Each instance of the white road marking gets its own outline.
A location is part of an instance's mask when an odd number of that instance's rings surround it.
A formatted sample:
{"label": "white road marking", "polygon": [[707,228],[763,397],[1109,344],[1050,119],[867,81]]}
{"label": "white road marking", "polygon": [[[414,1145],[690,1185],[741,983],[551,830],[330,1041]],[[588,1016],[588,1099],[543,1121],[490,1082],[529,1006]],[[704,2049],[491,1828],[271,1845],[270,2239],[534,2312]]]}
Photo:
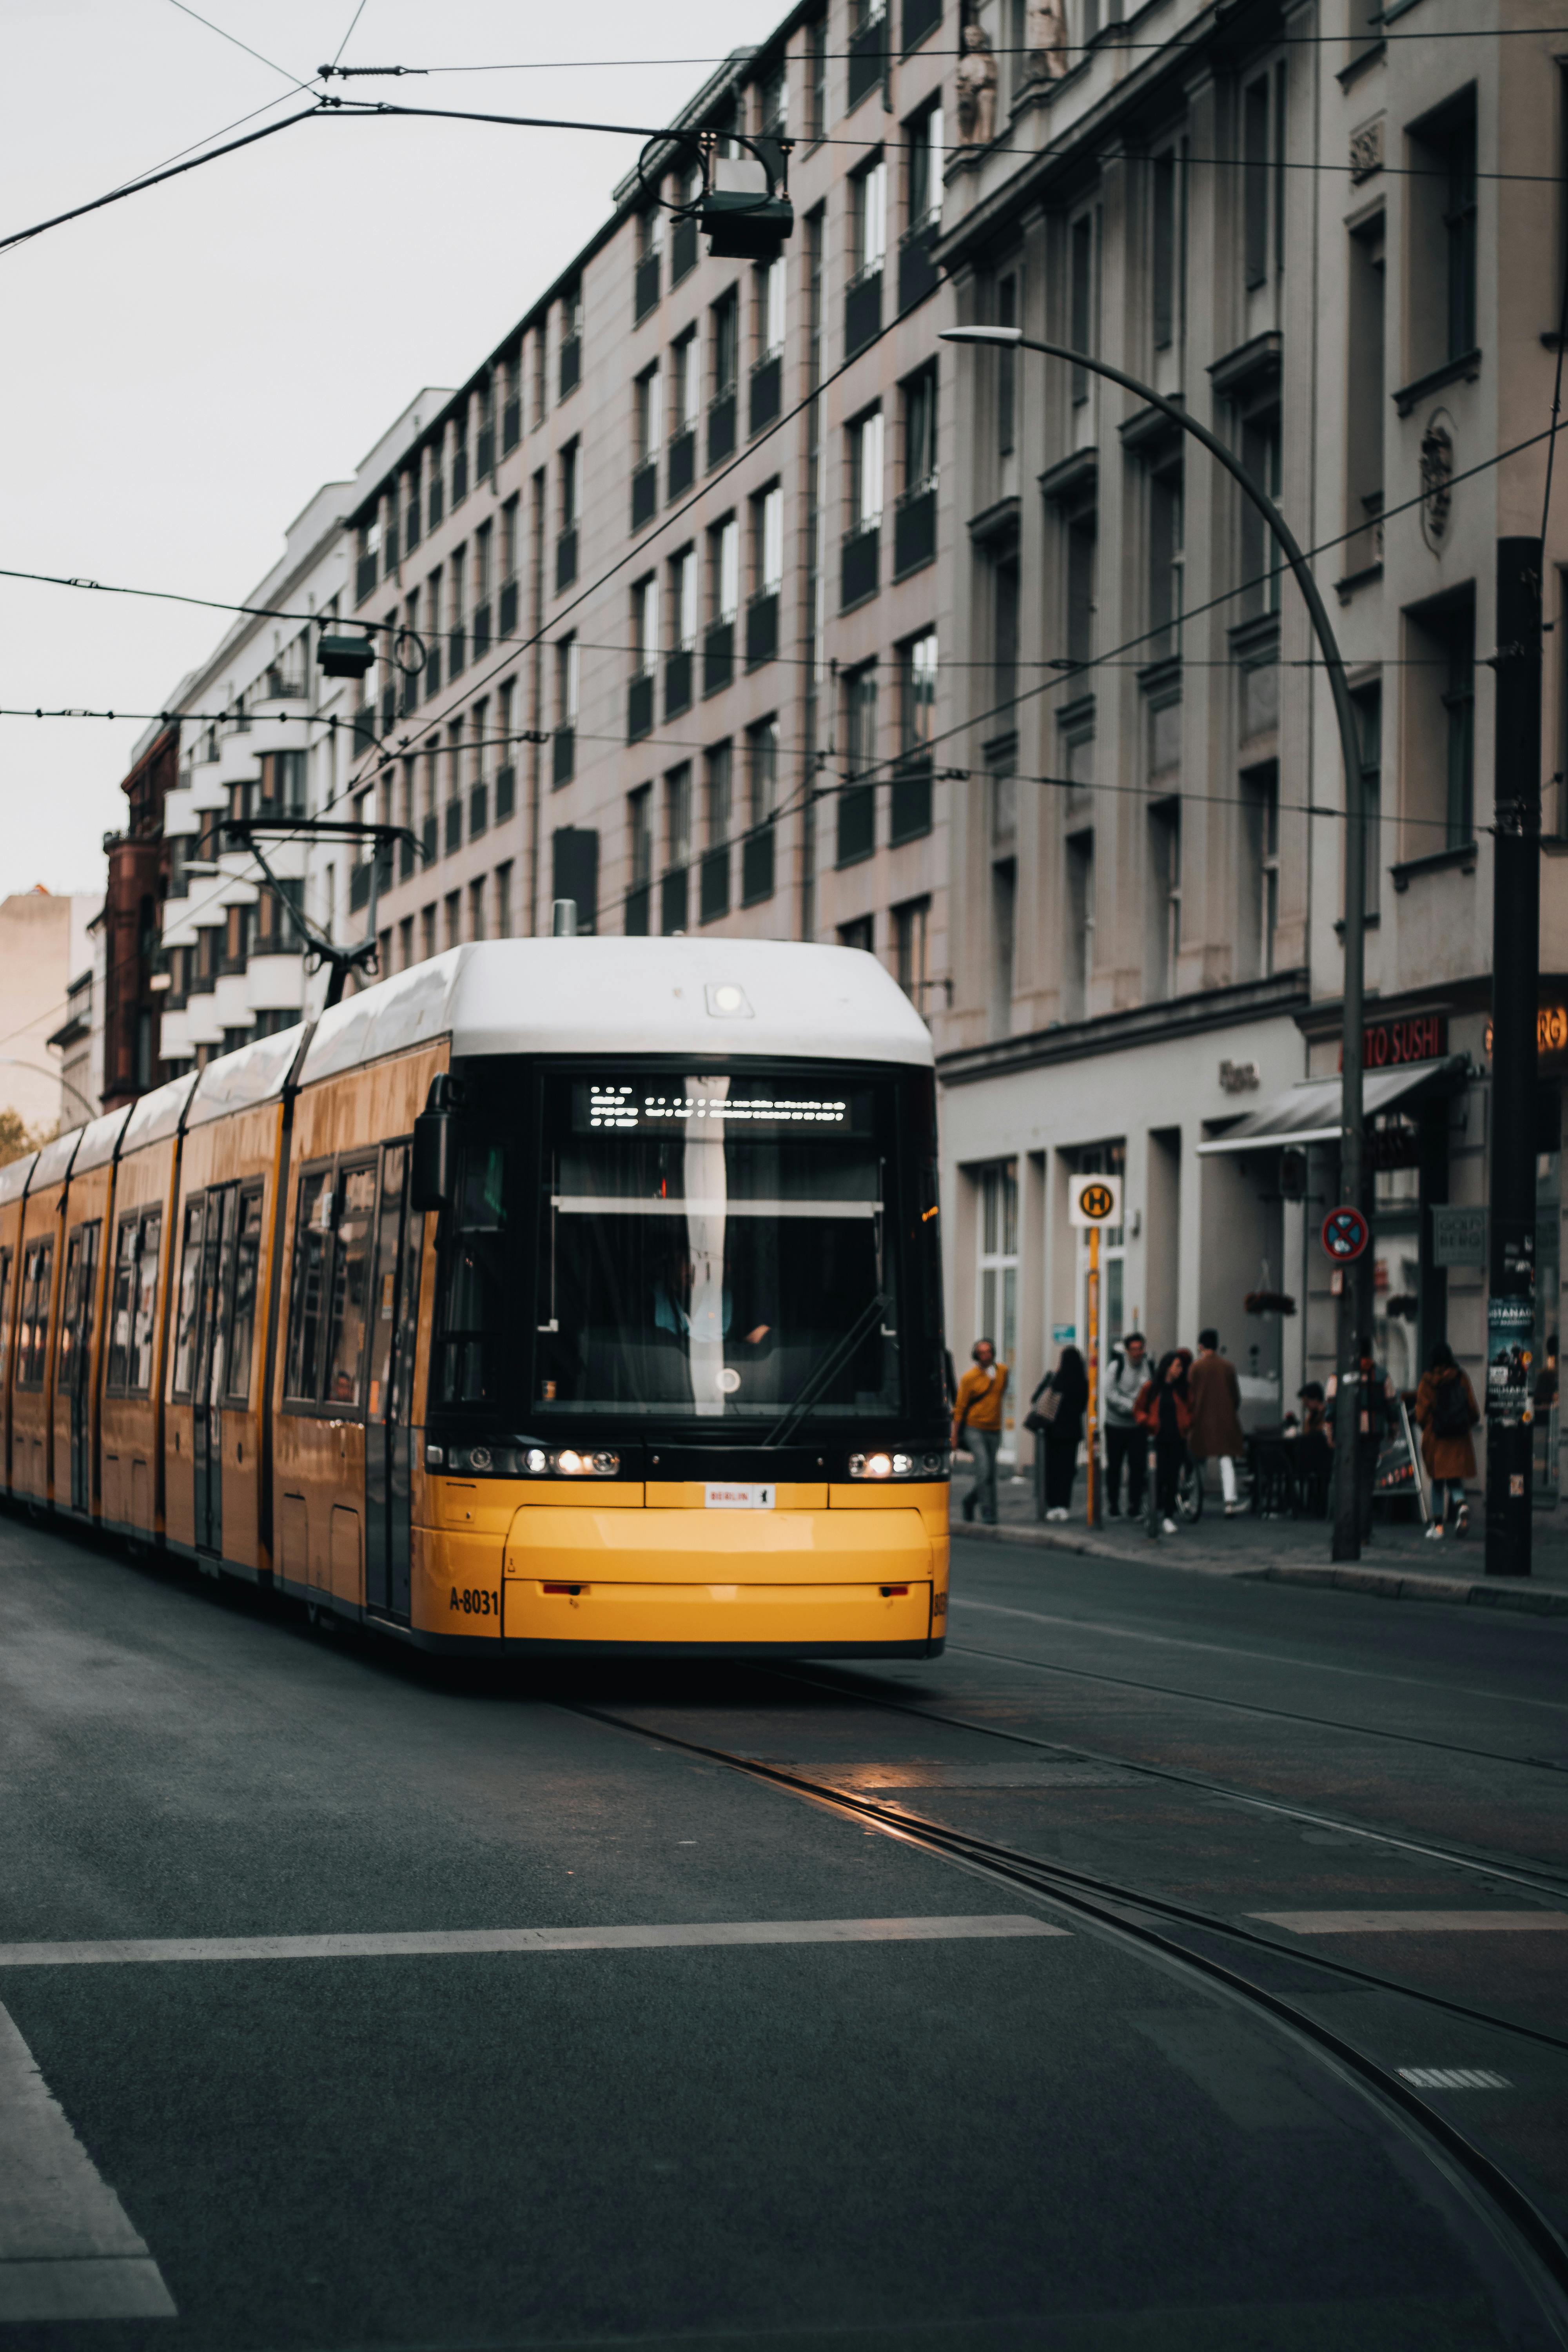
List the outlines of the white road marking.
{"label": "white road marking", "polygon": [[[1396,1673],[1381,1668],[1358,1668],[1320,1659],[1289,1657],[1165,1633],[980,1601],[967,1595],[953,1595],[949,1605],[955,1610],[973,1610],[1086,1633],[1204,1653],[1228,1659],[1240,1659],[1352,1678],[1407,1685],[1436,1698],[1461,1696],[1496,1701],[1513,1708],[1521,1704],[1560,1713],[1568,1712],[1568,1703],[1445,1684],[1433,1678]],[[1043,1662],[1017,1659],[1018,1664],[1038,1664]],[[1202,1694],[1170,1694],[1196,1696]]]}
{"label": "white road marking", "polygon": [[175,2316],[175,2307],[156,2264],[111,2189],[97,2170],[45,2082],[8,2012],[0,2007],[0,2322]]}
{"label": "white road marking", "polygon": [[139,1939],[0,1945],[0,1967],[15,1967],[541,1953],[568,1951],[1057,1937],[1069,1932],[1029,1914],[853,1919],[488,1929],[236,1937]]}
{"label": "white road marking", "polygon": [[1414,2087],[1426,2089],[1498,2089],[1512,2087],[1510,2079],[1488,2068],[1456,2068],[1403,2067],[1397,2070],[1399,2078]]}
{"label": "white road marking", "polygon": [[1568,1929],[1568,1912],[1540,1910],[1456,1910],[1397,1911],[1372,1910],[1299,1911],[1259,1913],[1247,1916],[1301,1936],[1401,1932],[1429,1933],[1532,1931],[1561,1932]]}

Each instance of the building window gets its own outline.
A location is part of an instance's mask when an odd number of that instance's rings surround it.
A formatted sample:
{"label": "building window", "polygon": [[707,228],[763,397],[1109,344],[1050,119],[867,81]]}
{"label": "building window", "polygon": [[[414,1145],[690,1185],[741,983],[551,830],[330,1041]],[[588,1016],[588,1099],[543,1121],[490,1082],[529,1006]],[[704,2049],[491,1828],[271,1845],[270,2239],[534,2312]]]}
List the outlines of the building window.
{"label": "building window", "polygon": [[1181,803],[1173,796],[1149,806],[1148,818],[1149,903],[1147,930],[1149,959],[1149,996],[1154,999],[1169,998],[1175,993],[1181,940],[1182,861]]}
{"label": "building window", "polygon": [[637,459],[639,465],[656,460],[663,446],[663,381],[658,364],[648,367],[637,380],[635,387],[636,407]]}
{"label": "building window", "polygon": [[933,485],[937,475],[937,423],[938,370],[932,362],[907,379],[902,387],[903,440],[903,492],[907,496]]}
{"label": "building window", "polygon": [[1245,282],[1249,290],[1266,283],[1268,272],[1270,80],[1266,71],[1245,87],[1242,99],[1243,171],[1242,174]]}
{"label": "building window", "polygon": [[636,676],[651,677],[657,669],[661,645],[658,577],[650,572],[632,592],[633,625],[633,647]]}
{"label": "building window", "polygon": [[1066,952],[1063,977],[1063,1014],[1068,1021],[1083,1020],[1088,1013],[1093,969],[1095,918],[1095,835],[1088,829],[1069,835],[1066,843]]}
{"label": "building window", "polygon": [[998,1039],[1008,1035],[1012,1024],[1012,1004],[1016,983],[1016,938],[1017,887],[1017,865],[1014,856],[994,860],[991,868],[991,950],[992,980],[989,1025],[991,1037]]}
{"label": "building window", "polygon": [[759,131],[761,136],[777,139],[787,134],[789,108],[788,100],[789,91],[787,59],[780,55],[765,70],[757,87],[757,102]]}
{"label": "building window", "polygon": [[943,152],[943,110],[939,103],[930,107],[908,126],[908,226],[912,232],[940,221],[942,208]]}
{"label": "building window", "polygon": [[[1098,244],[1096,214],[1085,211],[1070,223],[1068,236],[1068,342],[1072,350],[1093,357],[1097,352],[1098,304]],[[1072,370],[1071,396],[1074,406],[1082,406],[1089,397],[1089,372],[1077,365]]]}
{"label": "building window", "polygon": [[813,20],[807,29],[807,136],[819,141],[826,133],[827,122],[827,23],[825,16]]}
{"label": "building window", "polygon": [[1382,561],[1382,516],[1384,496],[1384,419],[1385,224],[1381,213],[1348,238],[1348,273],[1346,463],[1346,527],[1351,535],[1343,558],[1345,574],[1353,575]]}
{"label": "building window", "polygon": [[738,614],[740,583],[740,543],[738,520],[732,515],[723,520],[710,536],[714,598],[714,617],[719,623],[732,622]]}
{"label": "building window", "polygon": [[784,498],[782,487],[776,483],[769,487],[754,503],[758,590],[763,593],[776,593],[782,585],[784,573]]}
{"label": "building window", "polygon": [[1011,730],[1015,722],[1014,707],[1016,701],[1019,636],[1020,566],[1016,551],[997,557],[991,567],[994,681],[991,710],[984,715],[993,733]]}
{"label": "building window", "polygon": [[732,394],[737,384],[739,362],[739,301],[737,293],[732,289],[712,307],[710,338],[712,355],[712,397],[717,400]]}
{"label": "building window", "polygon": [[644,784],[627,796],[627,855],[628,887],[626,896],[625,926],[626,936],[647,936],[650,927],[654,850],[651,784]]}
{"label": "building window", "polygon": [[[1247,499],[1240,499],[1240,553],[1242,591],[1237,602],[1240,619],[1247,620],[1279,612],[1281,560],[1279,544],[1259,509]],[[1275,404],[1245,416],[1241,429],[1241,457],[1247,475],[1277,504],[1280,488],[1281,441],[1280,411]]]}
{"label": "building window", "polygon": [[1447,185],[1443,224],[1446,230],[1447,358],[1458,359],[1470,352],[1476,344],[1477,209],[1477,134],[1473,112],[1451,127],[1444,142]]}
{"label": "building window", "polygon": [[874,918],[868,914],[838,925],[837,936],[839,946],[869,954],[874,952]]}
{"label": "building window", "polygon": [[852,528],[861,530],[873,529],[879,523],[883,501],[884,418],[879,406],[856,421],[848,427],[848,488]]}
{"label": "building window", "polygon": [[[1016,457],[1016,351],[1005,344],[996,350],[996,446],[1003,471],[1002,489],[1009,495],[1016,487],[1016,468],[1008,463]],[[996,324],[1011,328],[1018,324],[1018,278],[1011,271],[1000,278],[995,289]]]}
{"label": "building window", "polygon": [[760,357],[767,358],[782,352],[785,341],[787,285],[784,257],[780,254],[762,270],[758,310],[762,347]]}
{"label": "building window", "polygon": [[704,755],[705,847],[700,867],[700,916],[703,924],[724,918],[730,911],[730,835],[732,809],[732,765],[731,743],[727,740],[710,749]]}
{"label": "building window", "polygon": [[890,837],[894,845],[930,833],[932,821],[932,762],[937,673],[937,635],[929,630],[902,647],[900,663],[900,763],[891,785]]}
{"label": "building window", "polygon": [[685,932],[688,927],[689,875],[691,820],[691,763],[683,762],[665,778],[665,867],[660,888],[660,931],[667,936]]}
{"label": "building window", "polygon": [[895,907],[891,911],[894,950],[895,975],[900,986],[923,1015],[929,982],[928,962],[929,921],[931,903],[928,896]]}
{"label": "building window", "polygon": [[1154,156],[1151,167],[1150,250],[1152,341],[1156,352],[1171,349],[1178,336],[1179,252],[1185,244],[1179,212],[1184,184],[1176,146],[1168,147]]}
{"label": "building window", "polygon": [[1271,761],[1244,773],[1241,778],[1243,874],[1238,979],[1264,979],[1275,971],[1275,947],[1279,919],[1279,858],[1278,766]]}
{"label": "building window", "polygon": [[848,780],[838,793],[837,861],[840,867],[873,855],[875,845],[875,782],[858,779],[868,778],[876,764],[878,750],[878,677],[874,663],[852,676],[846,683],[846,746]]}
{"label": "building window", "polygon": [[694,430],[698,423],[700,401],[700,350],[696,329],[692,328],[672,347],[671,362],[672,435],[676,436]]}
{"label": "building window", "polygon": [[1180,624],[1183,609],[1184,528],[1182,467],[1179,463],[1163,467],[1150,476],[1148,514],[1150,660],[1172,657],[1180,651]]}
{"label": "building window", "polygon": [[851,181],[853,257],[857,276],[880,268],[885,261],[887,231],[887,170],[885,159],[879,157],[872,164],[858,173]]}

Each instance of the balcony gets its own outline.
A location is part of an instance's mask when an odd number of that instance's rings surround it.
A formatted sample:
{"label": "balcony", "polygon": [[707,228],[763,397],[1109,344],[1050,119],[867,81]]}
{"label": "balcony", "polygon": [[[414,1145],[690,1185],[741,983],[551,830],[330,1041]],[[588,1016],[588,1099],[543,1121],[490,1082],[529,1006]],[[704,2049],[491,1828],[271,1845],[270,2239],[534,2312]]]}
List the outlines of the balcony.
{"label": "balcony", "polygon": [[685,931],[688,926],[688,869],[683,866],[664,874],[660,886],[660,929],[664,937]]}
{"label": "balcony", "polygon": [[518,446],[521,436],[521,398],[515,395],[505,402],[502,413],[502,454],[506,455]]}
{"label": "balcony", "polygon": [[769,588],[753,596],[749,602],[746,614],[746,667],[751,671],[776,657],[778,646],[779,593],[777,588]]}
{"label": "balcony", "polygon": [[421,830],[421,851],[424,863],[428,865],[435,863],[438,851],[438,819],[436,812],[430,812],[423,820]]}
{"label": "balcony", "polygon": [[448,682],[455,680],[466,666],[467,653],[467,635],[465,624],[458,623],[448,630],[447,640],[447,667]]}
{"label": "balcony", "polygon": [[355,604],[363,604],[375,589],[379,576],[379,552],[373,550],[361,555],[357,562],[355,574]]}
{"label": "balcony", "polygon": [[278,699],[306,698],[310,691],[308,680],[302,667],[272,665],[267,669],[263,689],[263,699],[269,701]]}
{"label": "balcony", "polygon": [[475,483],[488,480],[493,473],[495,465],[495,436],[493,424],[481,426],[477,437],[475,463]]}
{"label": "balcony", "polygon": [[479,781],[470,787],[468,807],[468,836],[470,840],[479,837],[489,829],[489,790],[487,782]]}
{"label": "balcony", "polygon": [[940,220],[934,217],[907,230],[900,241],[898,272],[898,307],[900,317],[921,301],[942,282],[932,251],[941,233]]}
{"label": "balcony", "polygon": [[710,471],[733,455],[736,445],[737,415],[737,394],[732,385],[710,403],[708,416],[707,462]]}
{"label": "balcony", "polygon": [[573,583],[577,576],[578,548],[576,525],[573,524],[560,533],[556,542],[555,585],[558,593]]}
{"label": "balcony", "polygon": [[841,552],[841,611],[848,611],[878,592],[879,581],[879,521],[862,526],[846,536]]}
{"label": "balcony", "polygon": [[455,797],[447,803],[445,814],[445,855],[451,856],[463,845],[463,803],[460,797]]}
{"label": "balcony", "polygon": [[764,357],[752,367],[750,381],[749,405],[749,432],[752,436],[778,417],[782,404],[782,354],[776,352]]}
{"label": "balcony", "polygon": [[563,400],[577,388],[581,376],[581,339],[574,336],[561,343],[559,354],[558,381],[558,398]]}
{"label": "balcony", "polygon": [[676,436],[668,446],[667,473],[668,499],[673,502],[691,488],[695,478],[697,438],[695,429],[689,427]]}
{"label": "balcony", "polygon": [[845,297],[845,353],[847,360],[873,341],[881,331],[883,265],[880,257],[862,268],[847,286]]}
{"label": "balcony", "polygon": [[452,463],[450,506],[453,511],[466,499],[468,488],[468,454],[467,445],[464,441],[455,448]]}
{"label": "balcony", "polygon": [[710,625],[705,632],[703,646],[703,694],[705,698],[729,687],[732,681],[734,671],[734,624],[732,619],[724,619]]}
{"label": "balcony", "polygon": [[443,681],[442,650],[439,636],[432,635],[426,642],[426,662],[421,675],[425,698],[429,700],[440,692]]}
{"label": "balcony", "polygon": [[727,916],[730,910],[730,877],[731,862],[729,844],[722,844],[710,848],[701,856],[700,877],[700,921],[705,924]]}
{"label": "balcony", "polygon": [[515,806],[516,770],[510,764],[500,768],[495,778],[494,820],[498,827],[511,818]]}
{"label": "balcony", "polygon": [[628,689],[627,723],[627,742],[637,742],[651,733],[654,720],[656,675],[651,670],[632,677]]}
{"label": "balcony", "polygon": [[894,579],[900,579],[934,561],[936,551],[936,486],[932,480],[904,492],[896,504],[894,522]]}
{"label": "balcony", "polygon": [[652,892],[650,883],[635,883],[626,893],[625,904],[625,934],[629,937],[648,936],[650,925]]}
{"label": "balcony", "polygon": [[488,601],[476,607],[471,617],[471,658],[477,662],[488,652],[491,640],[491,609]]}
{"label": "balcony", "polygon": [[875,846],[875,786],[868,783],[846,786],[838,795],[836,863],[840,868],[872,856]]}
{"label": "balcony", "polygon": [[519,589],[517,581],[513,579],[502,583],[499,603],[499,636],[503,641],[509,640],[516,632],[519,600]]}
{"label": "balcony", "polygon": [[698,257],[698,231],[695,218],[677,220],[673,226],[670,237],[671,287],[679,283],[696,265]]}
{"label": "balcony", "polygon": [[852,110],[886,78],[888,59],[888,25],[885,6],[849,37],[847,107]]}
{"label": "balcony", "polygon": [[552,789],[561,787],[572,781],[574,775],[574,725],[563,724],[556,728],[552,740]]}
{"label": "balcony", "polygon": [[906,57],[940,26],[942,16],[942,0],[903,0],[901,22],[902,52]]}
{"label": "balcony", "polygon": [[743,837],[742,856],[742,904],[748,907],[771,898],[774,890],[774,826],[770,820]]}
{"label": "balcony", "polygon": [[894,845],[928,835],[932,827],[932,772],[929,754],[910,760],[892,779],[890,793],[890,839]]}
{"label": "balcony", "polygon": [[668,656],[665,666],[665,719],[667,722],[690,709],[693,697],[693,656],[690,648],[680,648]]}
{"label": "balcony", "polygon": [[653,518],[657,509],[658,478],[658,459],[649,457],[634,469],[631,480],[631,528],[634,533],[645,527]]}
{"label": "balcony", "polygon": [[658,305],[660,293],[659,255],[657,250],[645,256],[637,262],[634,277],[634,327],[639,324]]}

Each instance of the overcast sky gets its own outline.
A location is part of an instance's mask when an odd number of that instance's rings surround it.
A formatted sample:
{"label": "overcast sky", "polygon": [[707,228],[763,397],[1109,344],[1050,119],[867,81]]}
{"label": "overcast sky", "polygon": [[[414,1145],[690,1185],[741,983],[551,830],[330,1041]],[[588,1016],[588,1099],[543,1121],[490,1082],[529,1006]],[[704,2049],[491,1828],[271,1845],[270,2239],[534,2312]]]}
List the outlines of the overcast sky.
{"label": "overcast sky", "polygon": [[[0,255],[6,363],[0,376],[0,439],[6,452],[0,565],[241,599],[280,554],[284,528],[323,480],[346,478],[416,390],[460,382],[598,223],[638,143],[604,136],[427,122],[312,121]],[[0,235],[101,194],[279,100],[291,112],[288,79],[167,0],[5,0],[0,14]],[[757,40],[784,13],[784,0],[684,0],[673,10],[613,0],[554,8],[490,0],[365,0],[342,63],[537,68],[346,86],[409,101],[637,122],[670,120],[728,49]],[[155,710],[223,630],[221,614],[0,579],[0,705]],[[0,718],[0,890],[102,888],[100,838],[124,811],[119,784],[142,722]],[[202,0],[200,16],[300,78],[333,58],[353,18],[355,0]]]}

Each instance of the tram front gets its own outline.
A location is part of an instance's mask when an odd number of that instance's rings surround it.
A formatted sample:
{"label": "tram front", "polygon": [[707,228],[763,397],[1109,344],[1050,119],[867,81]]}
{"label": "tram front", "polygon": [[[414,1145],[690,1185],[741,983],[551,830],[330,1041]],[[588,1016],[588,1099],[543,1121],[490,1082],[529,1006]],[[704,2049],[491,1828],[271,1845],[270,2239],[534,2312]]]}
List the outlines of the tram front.
{"label": "tram front", "polygon": [[[864,1059],[714,1052],[715,1021],[699,1024],[683,1051],[455,1057],[425,1427],[427,1626],[537,1647],[773,1654],[932,1655],[945,1636],[950,1468],[938,1237],[934,1087],[928,1041],[911,1056],[909,1004],[869,958],[855,955],[852,980],[868,999],[849,1032]],[[500,1624],[471,1625],[483,1556]],[[760,949],[771,970],[846,950]],[[726,992],[750,1010],[745,987],[710,982],[706,1011],[724,1019]],[[881,1024],[896,1029],[895,1059],[877,1055]]]}

